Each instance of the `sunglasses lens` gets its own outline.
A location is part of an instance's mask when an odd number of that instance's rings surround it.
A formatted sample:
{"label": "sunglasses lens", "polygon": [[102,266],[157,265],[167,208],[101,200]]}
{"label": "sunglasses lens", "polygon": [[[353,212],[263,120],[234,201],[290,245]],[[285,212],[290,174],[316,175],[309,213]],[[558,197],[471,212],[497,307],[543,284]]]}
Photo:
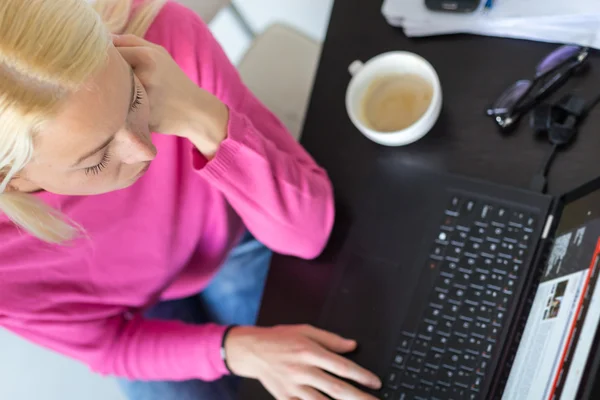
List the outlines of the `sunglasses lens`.
{"label": "sunglasses lens", "polygon": [[532,84],[531,80],[520,80],[507,89],[498,99],[494,104],[492,108],[488,110],[488,115],[500,115],[505,114],[510,112],[516,104],[520,101]]}
{"label": "sunglasses lens", "polygon": [[582,49],[580,46],[570,45],[565,45],[560,47],[551,53],[545,58],[539,64],[536,69],[536,77],[540,76],[555,68],[560,65],[567,60],[572,58],[582,51]]}

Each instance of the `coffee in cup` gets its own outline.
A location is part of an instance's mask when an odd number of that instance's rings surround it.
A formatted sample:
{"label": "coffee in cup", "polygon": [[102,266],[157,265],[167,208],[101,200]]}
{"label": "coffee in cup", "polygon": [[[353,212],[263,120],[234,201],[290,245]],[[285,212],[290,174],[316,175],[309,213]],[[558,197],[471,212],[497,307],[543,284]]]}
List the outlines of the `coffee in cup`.
{"label": "coffee in cup", "polygon": [[438,76],[431,64],[421,57],[413,53],[397,51],[378,55],[365,63],[357,60],[348,67],[352,77],[346,93],[346,109],[353,124],[369,139],[380,144],[390,146],[400,146],[412,143],[426,135],[438,119],[442,105],[442,91]]}
{"label": "coffee in cup", "polygon": [[405,129],[414,124],[428,109],[433,97],[433,87],[429,82],[419,75],[410,73],[404,74],[392,74],[376,77],[370,84],[363,97],[361,107],[361,118],[365,124],[372,129],[379,132],[392,132]]}

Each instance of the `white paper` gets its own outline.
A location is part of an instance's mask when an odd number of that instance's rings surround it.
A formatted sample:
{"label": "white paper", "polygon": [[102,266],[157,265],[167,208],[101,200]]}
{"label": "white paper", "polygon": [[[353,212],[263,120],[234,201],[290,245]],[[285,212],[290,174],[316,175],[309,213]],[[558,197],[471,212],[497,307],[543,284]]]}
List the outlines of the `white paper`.
{"label": "white paper", "polygon": [[487,10],[482,7],[474,13],[464,14],[432,11],[426,8],[424,0],[385,0],[382,11],[386,19],[391,25],[403,27],[407,36],[425,36],[464,33],[503,37],[527,39],[539,41],[559,43],[571,43],[600,49],[600,0],[495,0],[493,9]]}

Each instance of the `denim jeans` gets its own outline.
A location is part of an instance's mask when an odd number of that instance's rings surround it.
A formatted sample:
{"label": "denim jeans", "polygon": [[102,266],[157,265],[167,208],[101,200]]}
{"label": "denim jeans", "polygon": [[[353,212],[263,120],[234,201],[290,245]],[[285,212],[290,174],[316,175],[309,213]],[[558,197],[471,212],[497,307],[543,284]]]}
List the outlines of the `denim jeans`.
{"label": "denim jeans", "polygon": [[[162,302],[147,311],[146,317],[151,319],[180,320],[190,323],[199,324],[207,322],[213,322],[225,325],[237,324],[242,325],[251,325],[255,324],[272,253],[247,232],[240,242],[231,252],[218,273],[205,290],[199,295],[184,299]],[[213,383],[195,380],[177,382],[161,381],[134,381],[119,379],[118,383],[129,400],[234,400],[238,379],[234,377],[225,377]]]}

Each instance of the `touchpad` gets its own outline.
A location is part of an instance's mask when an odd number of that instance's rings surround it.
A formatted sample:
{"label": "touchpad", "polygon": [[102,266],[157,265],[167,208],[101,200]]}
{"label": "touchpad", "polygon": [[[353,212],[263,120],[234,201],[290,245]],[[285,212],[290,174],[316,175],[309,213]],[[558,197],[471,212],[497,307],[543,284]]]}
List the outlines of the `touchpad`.
{"label": "touchpad", "polygon": [[321,320],[321,327],[359,342],[360,350],[351,357],[364,366],[377,372],[382,361],[382,356],[393,339],[397,324],[403,320],[409,306],[411,293],[399,291],[401,279],[401,266],[381,260],[368,258],[357,254],[350,253],[346,255],[345,267],[342,276],[330,299]]}

